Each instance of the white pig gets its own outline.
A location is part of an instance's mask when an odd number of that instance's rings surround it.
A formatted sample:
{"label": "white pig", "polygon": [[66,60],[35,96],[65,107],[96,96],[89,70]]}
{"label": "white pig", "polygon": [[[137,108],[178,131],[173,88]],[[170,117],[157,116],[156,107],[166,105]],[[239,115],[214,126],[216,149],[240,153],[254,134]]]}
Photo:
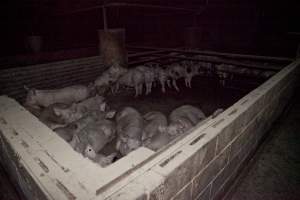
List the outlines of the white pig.
{"label": "white pig", "polygon": [[170,142],[175,138],[174,136],[170,135],[166,132],[160,132],[152,137],[147,139],[143,141],[143,146],[144,146],[154,151],[156,151],[158,150],[169,143]]}
{"label": "white pig", "polygon": [[168,74],[171,78],[172,80],[172,84],[175,89],[179,92],[180,91],[177,85],[176,81],[181,78],[184,78],[185,74],[185,68],[180,65],[176,63],[174,64],[173,64],[169,66],[168,66],[167,70]]}
{"label": "white pig", "polygon": [[171,86],[169,78],[168,72],[162,68],[157,66],[157,67],[154,68],[155,72],[155,76],[157,80],[158,80],[161,85],[161,90],[164,94],[166,91],[165,85],[167,82],[168,87],[171,88]]}
{"label": "white pig", "polygon": [[206,118],[205,114],[198,108],[190,105],[184,105],[177,108],[172,111],[168,118],[169,122],[169,126],[165,127],[159,127],[160,132],[166,132],[171,135],[176,135],[185,133],[188,130],[197,124],[197,123]]}
{"label": "white pig", "polygon": [[25,86],[24,86],[28,91],[25,104],[26,105],[39,108],[40,107],[46,107],[52,104],[57,103],[71,104],[72,103],[81,101],[89,97],[91,92],[91,89],[85,86],[81,85],[73,85],[75,86],[71,86],[60,89],[46,90],[29,89]]}
{"label": "white pig", "polygon": [[127,71],[127,69],[122,67],[117,64],[114,64],[105,71],[95,80],[94,85],[97,87],[109,85],[116,82],[120,76],[126,73]]}
{"label": "white pig", "polygon": [[65,121],[61,118],[55,114],[54,109],[57,108],[65,109],[65,108],[69,107],[68,105],[60,103],[56,103],[49,105],[49,106],[42,110],[41,115],[40,113],[39,120],[41,121],[45,124],[51,129],[53,129],[53,127],[55,127],[59,126],[64,125]]}
{"label": "white pig", "polygon": [[135,88],[135,97],[136,97],[141,94],[142,94],[144,79],[144,74],[140,71],[135,69],[135,68],[131,68],[133,69],[130,69],[124,74],[120,77],[116,83],[116,91],[118,91],[120,85],[126,86],[129,87]]}
{"label": "white pig", "polygon": [[105,112],[106,107],[106,103],[104,102],[99,105],[99,109],[97,110],[89,110],[87,107],[86,110],[84,106],[78,106],[77,104],[73,104],[70,106],[66,108],[59,108],[55,107],[54,110],[55,115],[61,118],[66,123],[70,123],[75,121],[81,118],[87,114],[88,113],[94,111],[99,111],[98,114],[109,118],[109,116],[114,115],[114,112],[116,111],[111,111]]}
{"label": "white pig", "polygon": [[90,123],[95,122],[98,120],[99,120],[99,113],[95,112],[92,112],[90,113],[76,121],[73,122],[65,126],[56,128],[55,127],[54,132],[55,132],[65,140],[69,143],[72,139],[74,134],[79,132],[80,131]]}
{"label": "white pig", "polygon": [[185,73],[184,77],[185,81],[185,86],[191,88],[191,82],[193,77],[197,75],[198,75],[199,71],[199,66],[194,63],[190,61],[190,62],[187,61],[182,64],[185,66]]}
{"label": "white pig", "polygon": [[118,153],[113,153],[107,156],[104,155],[99,153],[95,154],[90,152],[94,152],[91,146],[89,144],[85,151],[85,154],[89,154],[91,156],[87,157],[94,162],[98,164],[102,167],[105,167],[112,163],[115,158],[116,158],[117,154]]}
{"label": "white pig", "polygon": [[94,158],[97,153],[108,143],[111,142],[116,135],[116,129],[115,124],[113,121],[107,120],[101,120],[91,123],[90,123],[79,132],[74,134],[74,135],[70,144],[77,152],[81,153],[85,156],[89,158]]}
{"label": "white pig", "polygon": [[140,113],[135,109],[131,107],[126,107],[116,114],[117,132],[118,136],[117,140],[116,149],[119,150],[122,155],[126,155],[132,151],[138,148],[142,143],[143,119]]}
{"label": "white pig", "polygon": [[167,118],[163,113],[156,111],[152,111],[147,113],[143,116],[145,123],[143,131],[142,139],[143,141],[154,136],[158,133],[159,133],[158,127],[161,126],[167,126]]}
{"label": "white pig", "polygon": [[141,65],[143,66],[137,66],[135,69],[141,72],[142,74],[143,72],[144,81],[146,88],[146,95],[151,93],[153,82],[154,84],[155,78],[155,72],[153,68],[145,66]]}

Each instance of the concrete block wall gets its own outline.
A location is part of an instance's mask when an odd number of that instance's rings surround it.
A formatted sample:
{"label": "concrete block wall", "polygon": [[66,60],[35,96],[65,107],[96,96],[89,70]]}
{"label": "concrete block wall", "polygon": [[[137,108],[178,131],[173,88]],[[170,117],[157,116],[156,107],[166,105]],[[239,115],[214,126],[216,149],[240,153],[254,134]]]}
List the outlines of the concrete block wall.
{"label": "concrete block wall", "polygon": [[[206,200],[213,200],[222,199],[242,168],[246,163],[247,159],[255,150],[263,137],[272,124],[282,112],[292,95],[298,78],[300,59],[296,62],[292,63],[262,85],[241,99],[219,116],[208,126],[197,133],[197,129],[190,133],[195,137],[173,151],[173,153],[160,161],[136,180],[130,183],[117,192],[108,199],[116,199],[169,200],[185,200],[189,199]],[[157,182],[155,187],[152,182]],[[133,185],[139,185],[135,188]]]}

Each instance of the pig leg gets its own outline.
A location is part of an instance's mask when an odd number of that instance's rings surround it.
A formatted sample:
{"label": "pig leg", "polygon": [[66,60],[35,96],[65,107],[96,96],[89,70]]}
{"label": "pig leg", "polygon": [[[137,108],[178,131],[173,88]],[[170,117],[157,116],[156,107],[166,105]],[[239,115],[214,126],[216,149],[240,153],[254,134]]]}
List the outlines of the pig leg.
{"label": "pig leg", "polygon": [[193,87],[191,85],[192,77],[191,75],[189,78],[188,76],[188,87],[191,88]]}
{"label": "pig leg", "polygon": [[139,90],[139,94],[142,95],[143,88],[143,84],[139,84],[138,88]]}
{"label": "pig leg", "polygon": [[137,84],[135,87],[135,96],[136,98],[139,94],[139,88]]}
{"label": "pig leg", "polygon": [[145,84],[146,88],[146,95],[150,94],[149,93],[149,83],[147,83]]}
{"label": "pig leg", "polygon": [[171,88],[171,84],[170,80],[167,79],[166,81],[169,88]]}
{"label": "pig leg", "polygon": [[161,85],[161,90],[164,94],[166,91],[165,81],[163,80],[159,80]]}
{"label": "pig leg", "polygon": [[185,81],[185,86],[188,87],[188,78],[186,76]]}
{"label": "pig leg", "polygon": [[178,87],[175,79],[174,80],[173,78],[172,83],[176,91],[179,92],[180,91]]}
{"label": "pig leg", "polygon": [[149,84],[149,93],[153,92],[152,91],[152,87],[153,83],[152,80]]}

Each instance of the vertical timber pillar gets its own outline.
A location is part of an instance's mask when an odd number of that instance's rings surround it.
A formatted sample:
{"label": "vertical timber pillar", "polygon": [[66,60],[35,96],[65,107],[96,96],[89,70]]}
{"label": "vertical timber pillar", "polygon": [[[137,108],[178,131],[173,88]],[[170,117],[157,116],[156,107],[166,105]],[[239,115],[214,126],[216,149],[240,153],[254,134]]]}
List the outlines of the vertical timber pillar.
{"label": "vertical timber pillar", "polygon": [[114,64],[118,64],[122,66],[123,67],[127,67],[128,64],[127,53],[125,45],[125,29],[119,28],[121,29],[106,29],[106,31],[104,26],[104,29],[102,29],[98,30],[99,46],[99,51],[101,58],[103,62],[106,66],[110,66]]}

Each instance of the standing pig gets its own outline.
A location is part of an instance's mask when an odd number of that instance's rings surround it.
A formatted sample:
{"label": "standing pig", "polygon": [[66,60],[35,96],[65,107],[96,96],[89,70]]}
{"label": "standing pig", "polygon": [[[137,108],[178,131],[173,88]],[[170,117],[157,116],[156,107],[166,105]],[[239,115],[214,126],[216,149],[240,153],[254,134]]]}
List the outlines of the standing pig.
{"label": "standing pig", "polygon": [[172,80],[172,84],[175,89],[179,92],[180,91],[177,85],[176,81],[179,79],[184,77],[185,75],[185,68],[180,65],[176,63],[177,64],[174,64],[170,65],[167,69],[168,74],[171,78]]}
{"label": "standing pig", "polygon": [[71,86],[60,89],[46,90],[28,89],[26,86],[25,89],[28,90],[25,105],[38,108],[41,107],[46,107],[52,104],[57,103],[71,104],[72,103],[81,101],[89,97],[91,92],[91,89],[85,86],[81,85],[73,85],[75,86]]}
{"label": "standing pig", "polygon": [[118,138],[117,140],[116,149],[119,150],[122,155],[126,155],[140,146],[141,146],[142,140],[143,123],[143,119],[140,113],[135,109],[131,107],[126,107],[121,110],[121,111],[117,113],[116,117],[117,129]]}
{"label": "standing pig", "polygon": [[162,132],[166,132],[171,135],[176,135],[185,133],[188,130],[197,124],[197,123],[206,118],[205,114],[198,108],[190,105],[183,105],[173,110],[169,116],[169,126],[167,127],[160,127],[160,131]]}
{"label": "standing pig", "polygon": [[154,84],[155,78],[155,72],[153,68],[145,66],[141,65],[143,66],[137,66],[135,69],[141,72],[142,74],[143,72],[144,81],[146,88],[146,95],[151,93],[153,82]]}
{"label": "standing pig", "polygon": [[155,76],[157,80],[158,80],[161,85],[161,90],[164,94],[166,91],[165,85],[167,82],[168,87],[171,88],[171,86],[168,73],[167,71],[158,66],[157,65],[154,69],[155,73]]}
{"label": "standing pig", "polygon": [[167,120],[166,116],[162,113],[157,111],[153,111],[147,113],[143,116],[145,123],[143,131],[142,139],[143,141],[156,135],[159,131],[158,127],[163,126],[167,126]]}
{"label": "standing pig", "polygon": [[127,87],[131,87],[135,88],[135,97],[136,97],[141,94],[142,94],[144,79],[144,75],[141,71],[137,70],[134,68],[131,69],[126,72],[128,73],[123,74],[118,80],[116,83],[116,91],[118,91],[120,85],[127,86]]}
{"label": "standing pig", "polygon": [[97,87],[105,86],[109,86],[111,84],[116,82],[120,76],[126,73],[127,71],[127,69],[122,67],[117,64],[115,64],[113,65],[105,71],[95,80],[94,85]]}

